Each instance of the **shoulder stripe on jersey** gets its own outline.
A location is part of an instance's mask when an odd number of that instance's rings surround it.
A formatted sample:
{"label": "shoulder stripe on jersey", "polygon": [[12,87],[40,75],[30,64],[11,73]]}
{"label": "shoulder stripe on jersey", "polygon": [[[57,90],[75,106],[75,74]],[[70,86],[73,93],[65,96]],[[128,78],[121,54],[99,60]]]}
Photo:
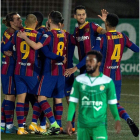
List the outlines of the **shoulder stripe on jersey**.
{"label": "shoulder stripe on jersey", "polygon": [[70,97],[69,100],[71,102],[79,103],[78,102],[79,99],[74,97]]}
{"label": "shoulder stripe on jersey", "polygon": [[117,99],[112,99],[114,100],[108,100],[108,104],[116,104],[117,103]]}

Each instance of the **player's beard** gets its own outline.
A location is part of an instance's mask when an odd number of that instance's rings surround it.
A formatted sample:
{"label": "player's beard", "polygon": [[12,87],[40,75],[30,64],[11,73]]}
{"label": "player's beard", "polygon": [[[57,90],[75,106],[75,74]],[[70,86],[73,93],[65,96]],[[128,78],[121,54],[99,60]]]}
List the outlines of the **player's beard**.
{"label": "player's beard", "polygon": [[85,21],[81,23],[82,22],[77,21],[78,25],[82,25],[86,22]]}
{"label": "player's beard", "polygon": [[[93,69],[87,70],[87,66],[86,67],[86,72],[89,74],[93,74],[96,70],[98,66],[97,64]],[[91,66],[88,66],[89,67],[91,68]]]}

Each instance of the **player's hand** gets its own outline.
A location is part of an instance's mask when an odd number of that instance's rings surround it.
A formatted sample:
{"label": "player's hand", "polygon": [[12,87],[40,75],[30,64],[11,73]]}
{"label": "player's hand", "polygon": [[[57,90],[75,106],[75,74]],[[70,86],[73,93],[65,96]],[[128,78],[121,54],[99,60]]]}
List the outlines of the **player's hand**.
{"label": "player's hand", "polygon": [[75,67],[68,69],[66,69],[65,73],[64,71],[64,76],[68,77],[72,76],[70,75],[73,74],[77,69],[76,65]]}
{"label": "player's hand", "polygon": [[121,125],[119,119],[117,122],[116,120],[115,127],[116,131],[118,134],[121,130]]}
{"label": "player's hand", "polygon": [[7,50],[9,51],[4,51],[4,55],[9,56],[9,57],[12,56],[13,52],[12,54],[12,51],[11,51]]}
{"label": "player's hand", "polygon": [[72,126],[71,121],[69,121],[67,123],[66,132],[70,137],[72,134]]}
{"label": "player's hand", "polygon": [[100,18],[105,22],[108,12],[104,9],[102,9],[101,12],[102,16],[100,15],[97,16]]}
{"label": "player's hand", "polygon": [[27,36],[25,31],[21,32],[23,31],[19,31],[18,33],[18,37],[23,38],[21,39],[25,39]]}
{"label": "player's hand", "polygon": [[63,63],[64,64],[65,64],[67,60],[66,55],[63,55],[64,58]]}

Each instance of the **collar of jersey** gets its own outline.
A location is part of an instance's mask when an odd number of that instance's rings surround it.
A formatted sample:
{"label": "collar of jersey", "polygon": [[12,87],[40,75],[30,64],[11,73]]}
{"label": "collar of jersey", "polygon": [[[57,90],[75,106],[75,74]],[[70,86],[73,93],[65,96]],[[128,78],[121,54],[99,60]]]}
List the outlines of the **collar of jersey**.
{"label": "collar of jersey", "polygon": [[85,24],[78,28],[81,29],[89,23],[88,21],[84,23]]}
{"label": "collar of jersey", "polygon": [[53,30],[61,30],[58,28],[52,28],[54,29],[50,29]]}
{"label": "collar of jersey", "polygon": [[25,28],[23,29],[33,30],[35,29],[29,28]]}
{"label": "collar of jersey", "polygon": [[38,28],[39,29],[46,26],[43,25]]}
{"label": "collar of jersey", "polygon": [[[92,78],[101,77],[103,76],[103,73],[101,71],[100,74],[97,76]],[[91,76],[86,73],[86,76],[91,77]]]}
{"label": "collar of jersey", "polygon": [[118,32],[115,30],[111,30],[108,32]]}

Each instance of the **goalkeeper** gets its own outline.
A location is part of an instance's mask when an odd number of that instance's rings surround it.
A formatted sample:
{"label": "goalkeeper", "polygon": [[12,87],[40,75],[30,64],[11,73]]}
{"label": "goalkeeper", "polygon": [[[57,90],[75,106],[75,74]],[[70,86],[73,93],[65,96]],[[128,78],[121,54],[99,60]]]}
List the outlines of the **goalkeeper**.
{"label": "goalkeeper", "polygon": [[109,104],[110,109],[113,116],[116,122],[115,123],[115,128],[118,134],[120,132],[121,128],[120,122],[120,118],[118,112],[116,103],[117,103],[115,88],[112,79],[104,75],[103,73],[99,72],[99,68],[101,64],[102,59],[102,55],[100,52],[96,51],[91,51],[87,53],[86,64],[86,69],[87,73],[77,76],[74,82],[69,101],[70,101],[68,112],[67,125],[67,132],[70,136],[71,134],[71,127],[72,129],[71,123],[74,113],[75,112],[77,103],[79,102],[78,127],[77,136],[77,140],[92,140],[90,139],[97,140],[106,140],[108,139],[107,132],[107,104]]}

